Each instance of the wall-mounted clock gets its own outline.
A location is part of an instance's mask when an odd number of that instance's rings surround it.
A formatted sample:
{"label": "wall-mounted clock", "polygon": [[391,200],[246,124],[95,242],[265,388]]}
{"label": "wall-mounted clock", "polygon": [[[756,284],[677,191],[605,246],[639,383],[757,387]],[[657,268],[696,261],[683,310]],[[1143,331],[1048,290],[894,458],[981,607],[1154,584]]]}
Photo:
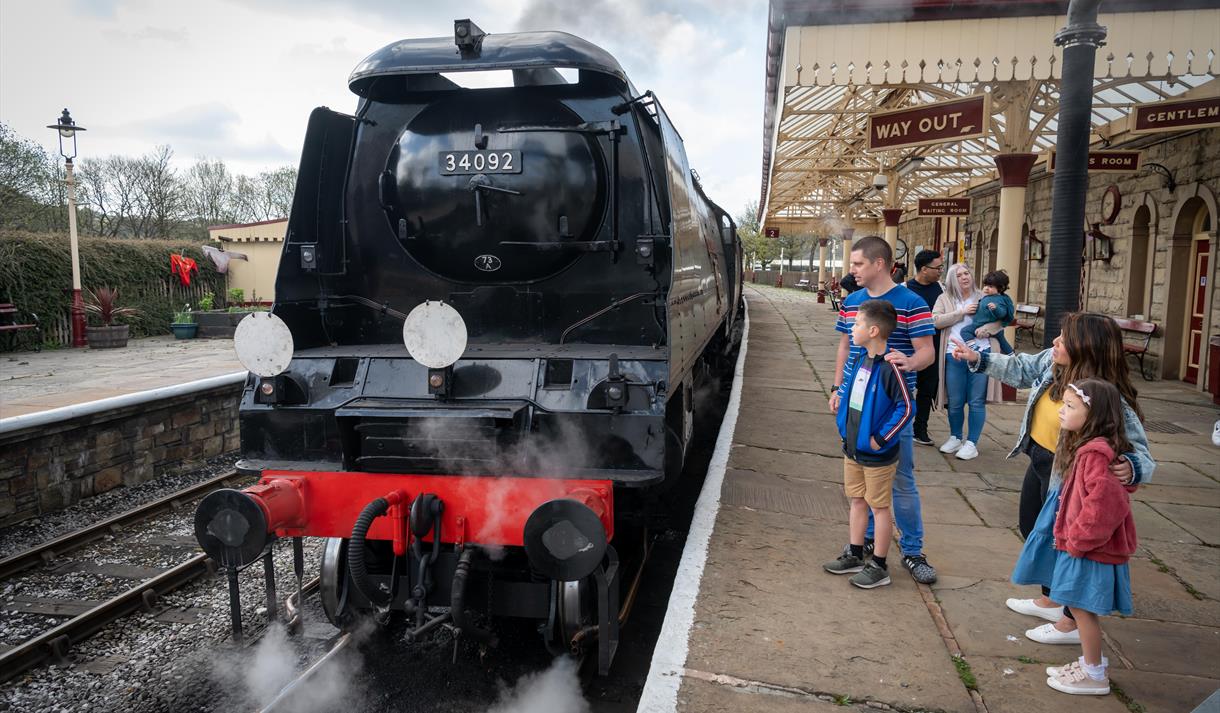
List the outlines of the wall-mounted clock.
{"label": "wall-mounted clock", "polygon": [[1106,190],[1101,199],[1101,222],[1106,225],[1112,225],[1116,220],[1121,208],[1121,192],[1116,184],[1111,184]]}

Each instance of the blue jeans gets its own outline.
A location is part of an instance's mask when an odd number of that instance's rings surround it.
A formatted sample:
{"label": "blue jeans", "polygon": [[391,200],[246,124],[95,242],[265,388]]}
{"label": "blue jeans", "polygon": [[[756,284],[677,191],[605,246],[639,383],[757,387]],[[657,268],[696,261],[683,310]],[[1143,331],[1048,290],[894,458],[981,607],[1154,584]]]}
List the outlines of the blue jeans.
{"label": "blue jeans", "polygon": [[945,370],[945,384],[948,407],[948,418],[951,435],[961,439],[965,410],[969,408],[967,440],[977,444],[982,432],[986,418],[986,396],[988,376],[982,372],[972,373],[964,360],[960,361],[951,357],[946,357]]}
{"label": "blue jeans", "polygon": [[[920,501],[915,481],[914,458],[913,423],[908,423],[900,435],[900,456],[892,490],[892,503],[893,515],[898,528],[901,532],[899,543],[903,555],[913,556],[922,554],[923,528]],[[874,531],[872,513],[870,508],[866,537],[872,540]]]}

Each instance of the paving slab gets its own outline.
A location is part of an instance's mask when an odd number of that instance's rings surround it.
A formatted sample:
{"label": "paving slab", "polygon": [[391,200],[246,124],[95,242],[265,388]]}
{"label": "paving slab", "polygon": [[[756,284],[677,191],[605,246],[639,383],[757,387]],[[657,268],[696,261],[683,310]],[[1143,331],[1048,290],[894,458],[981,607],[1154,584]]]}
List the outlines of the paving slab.
{"label": "paving slab", "polygon": [[1143,542],[1141,549],[1146,551],[1172,570],[1175,577],[1184,581],[1201,594],[1212,600],[1220,600],[1220,549],[1206,546],[1160,541],[1162,542]]}
{"label": "paving slab", "polygon": [[1148,506],[1187,531],[1206,544],[1215,546],[1220,544],[1220,508],[1196,505],[1174,504],[1169,503],[1149,502]]}
{"label": "paving slab", "polygon": [[918,486],[925,529],[934,524],[973,525],[983,525],[984,523],[960,492],[955,488],[943,486],[920,485]]}
{"label": "paving slab", "polygon": [[1132,496],[1133,499],[1148,502],[1155,508],[1160,509],[1158,503],[1176,504],[1202,506],[1212,510],[1211,515],[1220,518],[1220,488],[1210,487],[1188,487],[1163,484],[1156,480],[1148,486],[1139,488]]}
{"label": "paving slab", "polygon": [[1103,629],[1113,645],[1128,659],[1136,670],[1216,678],[1218,671],[1216,652],[1220,652],[1220,629],[1171,622],[1107,616],[1102,623]]}
{"label": "paving slab", "polygon": [[1133,501],[1131,505],[1136,525],[1137,534],[1139,541],[1166,541],[1184,543],[1199,544],[1201,540],[1179,525],[1171,520],[1143,501]]}
{"label": "paving slab", "polygon": [[1147,557],[1136,557],[1130,562],[1135,618],[1178,622],[1203,626],[1220,627],[1220,600],[1192,595],[1176,576]]}
{"label": "paving slab", "polygon": [[842,453],[831,455],[821,455],[741,444],[734,444],[730,454],[729,467],[775,473],[789,477],[825,480],[842,483]]}
{"label": "paving slab", "polygon": [[[925,527],[924,550],[931,562],[940,574],[968,577],[975,577],[1007,581],[1022,545],[1020,538],[1007,529],[957,525],[938,525],[934,527]],[[1003,607],[1003,599],[998,604]]]}
{"label": "paving slab", "polygon": [[1011,528],[1018,526],[1019,504],[1019,493],[1011,491],[979,490],[962,488],[960,492],[982,519],[985,525],[994,528]]}
{"label": "paving slab", "polygon": [[1138,703],[1149,713],[1187,713],[1192,711],[1211,695],[1220,689],[1220,677],[1209,678],[1121,669],[1112,672],[1112,683],[1119,686],[1125,694]]}

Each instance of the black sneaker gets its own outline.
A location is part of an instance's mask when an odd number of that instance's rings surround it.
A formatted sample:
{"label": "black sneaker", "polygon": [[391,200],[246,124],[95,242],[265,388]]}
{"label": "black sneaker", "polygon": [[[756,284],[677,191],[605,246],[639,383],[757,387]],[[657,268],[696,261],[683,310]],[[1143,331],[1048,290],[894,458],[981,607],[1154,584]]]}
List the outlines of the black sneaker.
{"label": "black sneaker", "polygon": [[929,436],[926,432],[921,433],[915,433],[913,437],[914,442],[921,445],[930,446],[935,445],[934,441]]}
{"label": "black sneaker", "polygon": [[874,561],[870,560],[861,571],[850,578],[851,584],[860,588],[869,589],[891,584],[891,580],[887,569],[882,567]]}
{"label": "black sneaker", "polygon": [[931,584],[937,581],[936,571],[927,561],[926,557],[922,555],[915,555],[913,556],[903,556],[903,563],[910,572],[914,580],[919,583],[926,584]]}
{"label": "black sneaker", "polygon": [[857,573],[862,571],[865,565],[863,560],[848,553],[839,556],[836,560],[824,564],[823,567],[827,572],[838,575]]}

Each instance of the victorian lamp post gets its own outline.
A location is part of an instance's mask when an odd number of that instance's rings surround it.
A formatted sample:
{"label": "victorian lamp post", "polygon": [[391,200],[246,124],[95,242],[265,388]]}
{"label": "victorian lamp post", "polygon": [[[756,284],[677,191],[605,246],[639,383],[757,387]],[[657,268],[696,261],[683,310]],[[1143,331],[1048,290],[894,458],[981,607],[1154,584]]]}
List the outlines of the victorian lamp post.
{"label": "victorian lamp post", "polygon": [[84,309],[81,293],[81,281],[79,257],[73,159],[77,156],[76,132],[87,130],[83,127],[76,125],[66,107],[56,124],[46,127],[57,130],[60,154],[65,160],[67,198],[73,285],[71,313],[72,319],[72,347],[86,347],[86,339]]}

